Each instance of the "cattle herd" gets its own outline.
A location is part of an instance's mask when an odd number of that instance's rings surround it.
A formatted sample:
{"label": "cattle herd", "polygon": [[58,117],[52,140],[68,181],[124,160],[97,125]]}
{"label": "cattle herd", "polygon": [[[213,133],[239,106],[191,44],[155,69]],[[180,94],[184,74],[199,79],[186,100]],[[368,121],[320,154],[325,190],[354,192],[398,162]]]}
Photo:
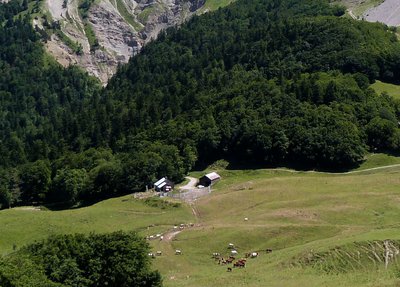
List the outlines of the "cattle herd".
{"label": "cattle herd", "polygon": [[[212,258],[219,263],[217,265],[227,265],[227,271],[232,272],[234,268],[246,268],[246,263],[248,258],[252,259],[256,258],[260,255],[260,251],[254,251],[245,253],[245,258],[235,259],[238,257],[239,253],[235,247],[234,243],[228,243],[228,250],[230,250],[230,255],[223,257],[220,253],[216,252],[212,253]],[[181,230],[188,227],[192,227],[195,225],[191,223],[189,224],[182,224],[174,226],[173,230]],[[157,234],[153,235],[146,237],[147,240],[159,239],[161,242],[164,238],[163,234]],[[148,256],[152,258],[156,258],[156,256],[162,256],[162,251],[158,251],[154,253],[148,253]],[[182,255],[182,251],[178,249],[175,250],[175,255]],[[262,251],[264,251],[267,253],[271,253],[273,249],[266,249]]]}
{"label": "cattle herd", "polygon": [[[213,253],[212,256],[213,259],[218,262],[218,265],[227,265],[233,264],[232,267],[228,265],[227,269],[228,272],[232,272],[234,267],[235,268],[244,268],[246,267],[246,263],[248,258],[256,258],[260,255],[259,251],[257,251],[245,253],[245,258],[236,259],[238,252],[235,248],[234,244],[233,243],[229,243],[228,245],[228,249],[231,249],[230,254],[228,257],[222,257],[220,253],[216,252]],[[273,249],[266,249],[265,252],[267,253],[271,253]]]}

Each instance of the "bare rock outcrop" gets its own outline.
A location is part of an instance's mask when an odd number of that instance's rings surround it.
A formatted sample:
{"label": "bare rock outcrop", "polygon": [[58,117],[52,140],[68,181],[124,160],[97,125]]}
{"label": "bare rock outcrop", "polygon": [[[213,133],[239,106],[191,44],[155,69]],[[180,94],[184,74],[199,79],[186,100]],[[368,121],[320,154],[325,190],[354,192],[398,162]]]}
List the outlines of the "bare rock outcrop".
{"label": "bare rock outcrop", "polygon": [[400,1],[396,0],[385,0],[381,4],[366,11],[363,17],[366,21],[373,22],[380,22],[385,24],[389,26],[400,26]]}
{"label": "bare rock outcrop", "polygon": [[[205,5],[205,0],[108,0],[94,1],[88,10],[84,20],[82,17],[82,11],[78,8],[82,1],[76,0],[46,0],[46,11],[50,12],[53,21],[58,23],[63,34],[81,48],[78,54],[64,40],[53,34],[45,45],[47,49],[62,65],[67,66],[73,64],[79,65],[93,75],[97,77],[105,84],[110,77],[115,73],[117,66],[121,63],[127,63],[130,57],[138,53],[145,44],[157,37],[161,30],[171,26],[179,25],[201,9]],[[94,34],[97,44],[95,48],[90,46],[89,35],[86,34],[88,30],[86,24]],[[38,25],[38,21],[34,20],[34,25]]]}
{"label": "bare rock outcrop", "polygon": [[125,22],[123,17],[118,12],[114,6],[112,6],[110,2],[103,2],[95,6],[90,10],[89,21],[93,28],[100,45],[114,57],[116,61],[125,63],[129,60],[130,56],[139,52],[143,43],[135,29]]}

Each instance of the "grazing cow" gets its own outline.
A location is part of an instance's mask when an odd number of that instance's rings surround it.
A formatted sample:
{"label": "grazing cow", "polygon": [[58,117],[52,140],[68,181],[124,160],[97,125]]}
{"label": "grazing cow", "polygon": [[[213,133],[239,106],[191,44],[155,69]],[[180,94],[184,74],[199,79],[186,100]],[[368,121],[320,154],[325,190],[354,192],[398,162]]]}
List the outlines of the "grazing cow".
{"label": "grazing cow", "polygon": [[225,260],[225,264],[231,264],[235,258],[233,257],[231,257]]}
{"label": "grazing cow", "polygon": [[266,253],[271,253],[272,251],[272,249],[266,249]]}
{"label": "grazing cow", "polygon": [[230,267],[228,267],[227,270],[227,272],[232,272],[232,268]]}
{"label": "grazing cow", "polygon": [[217,259],[218,258],[220,257],[220,253],[214,252],[212,255],[212,257]]}
{"label": "grazing cow", "polygon": [[234,248],[234,244],[233,243],[229,243],[228,246],[229,249],[233,249]]}
{"label": "grazing cow", "polygon": [[162,254],[162,252],[161,251],[157,251],[156,254],[157,256],[161,256]]}
{"label": "grazing cow", "polygon": [[150,240],[154,239],[154,236],[152,235],[150,236],[149,237]]}
{"label": "grazing cow", "polygon": [[175,250],[175,255],[181,255],[182,254],[181,250],[177,250],[179,249]]}
{"label": "grazing cow", "polygon": [[246,263],[240,260],[236,262],[235,262],[233,266],[235,267],[244,268]]}
{"label": "grazing cow", "polygon": [[258,257],[259,253],[257,252],[252,252],[250,256],[251,258],[255,258]]}
{"label": "grazing cow", "polygon": [[164,236],[160,236],[160,240],[161,242],[164,238]]}
{"label": "grazing cow", "polygon": [[235,250],[231,250],[231,254],[232,256],[237,255],[238,255],[238,252]]}
{"label": "grazing cow", "polygon": [[148,253],[148,256],[152,258],[156,258],[155,257],[154,253]]}
{"label": "grazing cow", "polygon": [[247,216],[245,219],[244,217],[244,221],[248,221],[248,220]]}

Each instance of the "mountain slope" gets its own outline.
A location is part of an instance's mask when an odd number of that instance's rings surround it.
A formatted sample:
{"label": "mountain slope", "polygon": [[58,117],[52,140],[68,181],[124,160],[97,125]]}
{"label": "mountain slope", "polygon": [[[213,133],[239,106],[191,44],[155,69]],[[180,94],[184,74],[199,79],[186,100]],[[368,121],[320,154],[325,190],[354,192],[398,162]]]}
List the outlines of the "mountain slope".
{"label": "mountain slope", "polygon": [[[125,66],[121,67],[105,89],[99,90],[93,82],[74,69],[60,69],[45,56],[38,38],[29,25],[29,18],[14,17],[13,7],[20,4],[15,0],[9,4],[0,6],[9,20],[0,29],[0,66],[2,70],[0,101],[0,146],[3,171],[1,177],[2,207],[14,202],[48,202],[61,201],[72,204],[85,199],[93,200],[141,190],[163,175],[177,182],[194,166],[225,157],[233,163],[259,166],[296,165],[302,168],[328,168],[337,170],[350,168],[360,163],[368,150],[397,152],[400,148],[399,103],[387,96],[378,96],[368,87],[375,79],[395,82],[400,76],[400,45],[394,32],[384,25],[367,23],[342,17],[346,9],[330,5],[326,0],[243,0],[215,12],[195,17],[180,27],[168,29],[149,44]],[[78,187],[71,189],[70,181],[76,182]],[[51,29],[62,36],[56,26]]]}
{"label": "mountain slope", "polygon": [[168,27],[178,25],[196,13],[202,13],[229,3],[232,1],[224,1],[218,4],[214,1],[209,0],[210,4],[203,0],[159,0],[155,1],[135,0],[102,0],[98,1],[88,0],[45,0],[42,6],[42,16],[35,19],[34,25],[46,31],[50,35],[46,45],[47,50],[64,66],[75,64],[82,67],[90,73],[101,79],[104,84],[114,72],[119,64],[127,62],[131,56],[138,53],[142,47],[152,39],[155,39],[160,31]]}

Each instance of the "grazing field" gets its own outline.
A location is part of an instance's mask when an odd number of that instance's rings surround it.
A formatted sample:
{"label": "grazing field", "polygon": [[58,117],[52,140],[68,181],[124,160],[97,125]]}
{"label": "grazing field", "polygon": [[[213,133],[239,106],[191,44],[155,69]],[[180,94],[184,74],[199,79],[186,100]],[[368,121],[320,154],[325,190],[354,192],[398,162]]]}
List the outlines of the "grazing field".
{"label": "grazing field", "polygon": [[[399,239],[400,216],[400,167],[394,167],[384,170],[370,170],[346,175],[302,172],[257,170],[239,171],[219,171],[224,179],[210,196],[198,200],[196,205],[199,227],[179,233],[171,242],[154,242],[154,249],[161,250],[167,255],[156,258],[154,263],[164,273],[166,286],[225,286],[231,284],[242,286],[270,286],[390,286],[399,280],[392,269],[384,270],[384,265],[374,262],[372,267],[367,265],[359,270],[353,270],[337,274],[331,274],[296,263],[313,250],[321,252],[353,242],[362,242],[374,240]],[[227,267],[218,265],[211,257],[213,251],[225,256],[229,255],[228,244],[232,242],[236,245],[240,256],[251,251],[260,251],[260,257],[248,260],[246,269],[234,269],[232,273],[227,271]],[[175,249],[182,250],[183,255],[172,255]],[[274,251],[269,254],[263,252],[269,248]]]}
{"label": "grazing field", "polygon": [[192,217],[191,209],[187,206],[182,204],[178,206],[173,203],[167,203],[161,202],[157,207],[158,202],[151,201],[137,200],[130,195],[106,200],[90,206],[76,209],[58,211],[42,210],[31,207],[21,207],[0,211],[0,224],[1,228],[0,239],[0,252],[3,254],[12,251],[14,246],[19,247],[27,243],[44,238],[51,234],[68,233],[86,233],[95,232],[99,233],[110,232],[118,230],[136,230],[145,235],[156,233],[169,228],[173,225],[189,221]]}
{"label": "grazing field", "polygon": [[399,99],[400,99],[400,85],[396,85],[388,83],[385,83],[380,81],[376,81],[375,83],[371,85],[371,89],[372,87],[379,95],[384,92],[385,92],[394,98]]}
{"label": "grazing field", "polygon": [[[0,212],[0,249],[2,253],[11,252],[13,244],[21,245],[43,237],[50,233],[94,232],[106,232],[114,230],[137,230],[144,235],[163,233],[165,238],[150,241],[153,252],[162,251],[162,255],[153,260],[154,266],[162,273],[165,286],[368,286],[398,286],[400,282],[399,267],[394,259],[390,260],[386,270],[383,247],[389,239],[395,256],[400,247],[400,171],[400,158],[379,154],[368,155],[367,161],[356,171],[340,174],[297,171],[281,169],[237,170],[218,169],[221,165],[215,165],[212,170],[217,170],[223,179],[215,185],[212,193],[190,205],[168,201],[135,199],[131,196],[110,199],[88,207],[73,210],[59,211],[36,210],[32,208],[17,208]],[[215,251],[225,258],[230,254],[229,243],[233,243],[241,258],[248,252],[259,252],[258,258],[247,258],[246,268],[233,268],[232,272],[227,272],[228,265],[221,265],[211,256]],[[186,227],[172,229],[174,224],[184,223]],[[182,255],[175,255],[175,249],[182,250]],[[204,173],[196,172],[191,175],[197,176]],[[266,249],[273,249],[267,254]]]}
{"label": "grazing field", "polygon": [[391,169],[393,165],[400,165],[400,157],[384,154],[376,153],[378,154],[369,154],[366,156],[366,160],[356,169],[353,171],[361,171],[363,170],[376,168],[379,169],[383,169],[387,167]]}

